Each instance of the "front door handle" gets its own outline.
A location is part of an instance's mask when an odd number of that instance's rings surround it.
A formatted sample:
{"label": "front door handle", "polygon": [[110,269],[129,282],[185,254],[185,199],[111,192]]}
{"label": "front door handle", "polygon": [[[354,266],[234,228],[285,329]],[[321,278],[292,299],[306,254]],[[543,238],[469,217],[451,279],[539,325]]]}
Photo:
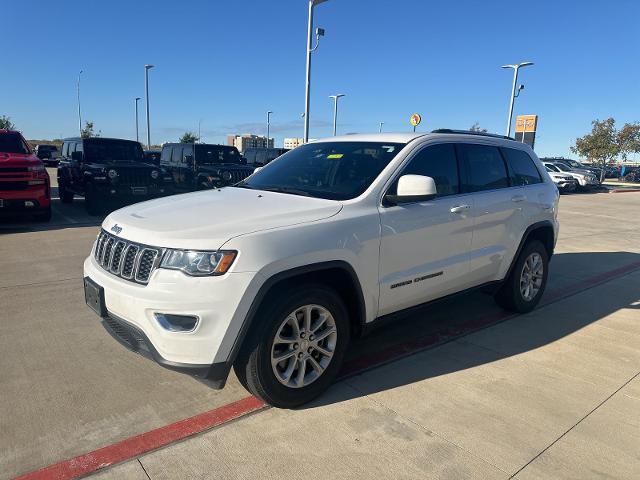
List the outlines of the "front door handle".
{"label": "front door handle", "polygon": [[459,205],[451,207],[450,212],[453,213],[463,213],[471,208],[470,205],[462,204],[464,205]]}
{"label": "front door handle", "polygon": [[512,201],[515,202],[521,202],[526,200],[526,196],[522,195],[516,195],[512,197]]}

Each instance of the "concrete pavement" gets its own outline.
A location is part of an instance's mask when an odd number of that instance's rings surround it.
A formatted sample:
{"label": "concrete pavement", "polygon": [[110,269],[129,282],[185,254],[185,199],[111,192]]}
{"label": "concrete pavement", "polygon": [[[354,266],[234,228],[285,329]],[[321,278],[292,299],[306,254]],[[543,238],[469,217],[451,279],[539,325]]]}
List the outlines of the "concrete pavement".
{"label": "concrete pavement", "polygon": [[[638,356],[638,274],[633,273],[505,323],[346,380],[313,405],[294,412],[270,410],[250,416],[100,473],[106,478],[196,478],[297,477],[307,474],[320,478],[383,475],[394,478],[500,478],[517,472],[549,478],[550,467],[566,477],[583,473],[573,462],[583,454],[589,461],[584,466],[624,478],[640,463],[631,435],[639,422],[621,416],[639,399],[637,381],[621,387],[640,367]],[[6,328],[0,346],[7,368],[0,370],[0,388],[6,408],[0,414],[0,478],[8,478],[112,443],[247,396],[234,377],[223,391],[215,391],[192,379],[164,369],[123,349],[107,335],[82,300],[81,265],[97,232],[96,226],[84,226],[81,201],[71,207],[58,204],[54,207],[77,223],[62,221],[49,230],[27,224],[0,229],[0,305],[0,323]],[[629,221],[640,206],[640,193],[623,195],[576,194],[561,198],[561,238],[552,265],[549,292],[558,291],[598,274],[640,261],[640,229],[637,222]],[[412,338],[451,328],[464,321],[500,312],[488,297],[478,294],[431,308],[357,343],[350,353],[351,360]],[[579,446],[610,421],[623,426],[609,429],[613,448],[628,470],[604,466],[599,456]],[[584,426],[597,419],[601,423],[590,430]]]}
{"label": "concrete pavement", "polygon": [[[559,478],[640,478],[640,270],[460,339],[339,382],[330,392],[313,404],[296,411],[267,410],[149,454],[101,474],[101,479],[122,478],[181,479],[235,478],[495,478],[540,479]],[[640,195],[623,199],[600,195],[562,199],[563,230],[557,257],[553,260],[553,283],[559,286],[607,268],[638,260],[640,228],[627,220],[633,202],[640,207]]]}

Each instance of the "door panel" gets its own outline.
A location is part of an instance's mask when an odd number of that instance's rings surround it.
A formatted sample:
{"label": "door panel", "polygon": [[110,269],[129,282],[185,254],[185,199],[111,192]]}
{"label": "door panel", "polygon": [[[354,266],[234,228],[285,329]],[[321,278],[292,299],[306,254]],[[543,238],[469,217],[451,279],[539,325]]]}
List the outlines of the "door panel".
{"label": "door panel", "polygon": [[[383,315],[419,304],[467,288],[466,276],[468,272],[468,252],[471,247],[473,199],[465,195],[441,198],[428,202],[411,204],[380,209],[382,233],[380,255],[380,288],[379,315]],[[451,209],[467,205],[470,208],[464,208],[458,213],[453,213]]]}
{"label": "door panel", "polygon": [[470,253],[469,280],[476,285],[500,279],[501,272],[505,271],[503,266],[511,260],[513,245],[519,242],[519,236],[524,230],[524,219],[522,210],[526,203],[526,194],[521,186],[512,186],[512,181],[509,176],[507,165],[499,149],[495,146],[469,143],[460,143],[457,148],[463,170],[464,182],[464,191],[473,195],[475,206],[473,213],[473,239]]}
{"label": "door panel", "polygon": [[[466,288],[466,275],[468,271],[468,252],[471,246],[473,201],[472,196],[460,194],[460,174],[454,144],[444,143],[427,146],[416,153],[402,170],[401,175],[411,174],[429,176],[435,181],[438,197],[430,202],[410,203],[380,208],[381,227],[379,316],[422,303]],[[387,192],[392,195],[396,193],[398,176]]]}

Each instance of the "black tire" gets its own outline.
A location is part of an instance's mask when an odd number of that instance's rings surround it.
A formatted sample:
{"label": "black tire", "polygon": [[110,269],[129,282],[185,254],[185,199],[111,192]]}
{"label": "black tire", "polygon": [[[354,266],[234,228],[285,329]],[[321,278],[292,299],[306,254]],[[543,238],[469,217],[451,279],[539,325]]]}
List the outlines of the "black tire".
{"label": "black tire", "polygon": [[46,210],[43,211],[33,215],[34,220],[44,222],[48,222],[51,220],[52,216],[52,210],[50,205]]}
{"label": "black tire", "polygon": [[[319,284],[310,284],[291,289],[274,298],[270,298],[258,312],[252,328],[234,365],[234,370],[242,385],[254,395],[270,405],[281,408],[293,408],[309,402],[327,389],[339,373],[349,341],[350,325],[346,308],[342,300],[334,290]],[[333,355],[321,374],[307,385],[298,388],[286,386],[278,380],[271,364],[272,347],[276,335],[283,321],[293,312],[306,305],[315,305],[328,310],[334,321],[337,334]],[[296,343],[288,348],[304,348]],[[310,360],[306,371],[312,373]],[[298,353],[307,356],[318,355],[315,350],[312,355],[306,355],[302,352]]]}
{"label": "black tire", "polygon": [[69,204],[73,202],[74,197],[74,193],[67,190],[66,186],[63,180],[61,179],[59,183],[58,188],[59,197],[62,203],[67,204]]}
{"label": "black tire", "polygon": [[84,199],[85,197],[85,207],[88,214],[94,216],[98,215],[102,212],[99,205],[98,196],[91,185],[88,185],[86,189]]}
{"label": "black tire", "polygon": [[[533,310],[540,300],[544,292],[548,277],[548,254],[546,249],[540,241],[536,240],[529,240],[520,253],[515,263],[509,276],[504,282],[502,286],[495,296],[496,303],[506,310],[521,313],[525,313]],[[525,266],[525,262],[534,254],[538,254],[542,262],[542,269],[543,267],[541,282],[536,294],[529,299],[525,298],[521,289],[521,280]]]}

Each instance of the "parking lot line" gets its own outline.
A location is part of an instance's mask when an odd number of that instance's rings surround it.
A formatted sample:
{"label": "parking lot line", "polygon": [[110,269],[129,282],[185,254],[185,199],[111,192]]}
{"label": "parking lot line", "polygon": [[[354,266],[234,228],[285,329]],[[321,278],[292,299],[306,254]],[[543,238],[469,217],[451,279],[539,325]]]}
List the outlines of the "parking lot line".
{"label": "parking lot line", "polygon": [[[263,402],[253,397],[246,397],[235,402],[126,439],[76,457],[19,476],[14,480],[42,480],[46,479],[69,480],[93,473],[104,468],[126,461],[175,442],[243,417],[268,407]],[[396,344],[370,355],[366,355],[347,362],[341,372],[341,378],[363,372],[389,362],[450,341],[518,316],[508,312],[498,312],[478,318],[470,320],[454,327],[447,328],[432,334]],[[640,269],[640,262],[634,262],[614,269],[597,274],[575,283],[549,292],[542,300],[541,307],[551,304]]]}

